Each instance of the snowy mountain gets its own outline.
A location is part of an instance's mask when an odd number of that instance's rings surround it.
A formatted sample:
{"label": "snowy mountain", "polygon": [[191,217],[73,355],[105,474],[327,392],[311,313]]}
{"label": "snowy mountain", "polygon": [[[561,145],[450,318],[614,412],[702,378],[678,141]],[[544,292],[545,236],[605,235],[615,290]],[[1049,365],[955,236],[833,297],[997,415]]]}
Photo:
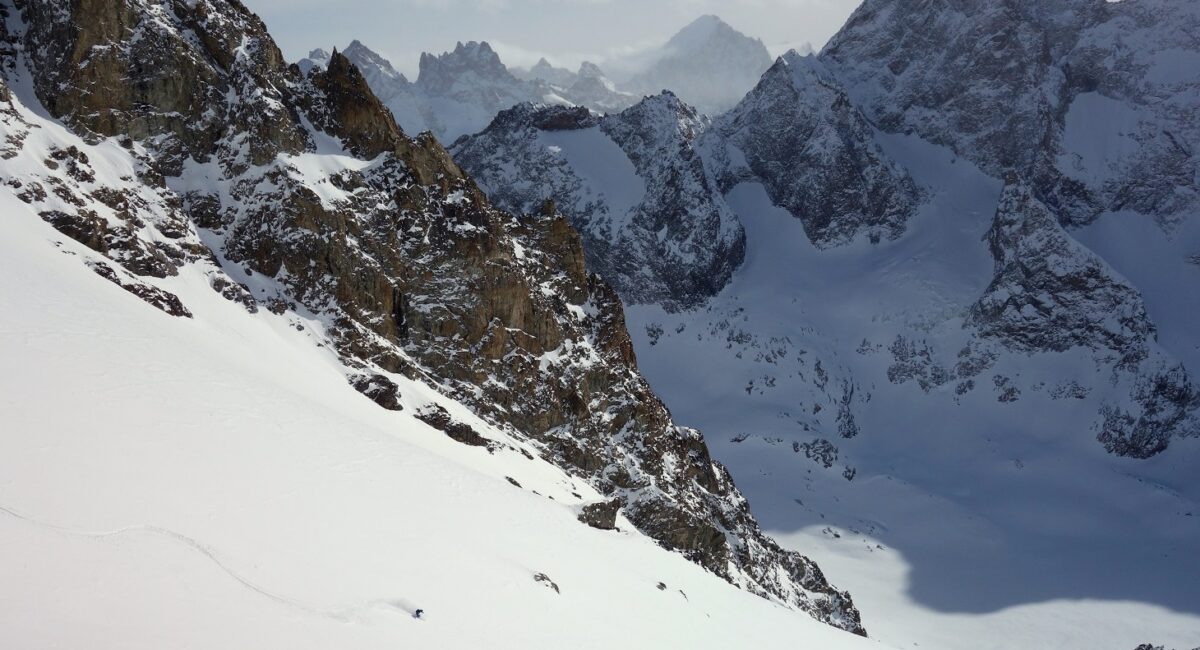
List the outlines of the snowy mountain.
{"label": "snowy mountain", "polygon": [[620,87],[634,93],[652,95],[668,89],[702,112],[712,116],[722,113],[736,104],[771,64],[771,58],[764,44],[735,30],[715,15],[701,17],[681,30],[662,46],[626,59],[613,61],[611,65],[629,71],[626,77],[619,78]]}
{"label": "snowy mountain", "polygon": [[811,240],[820,247],[846,243],[866,232],[872,241],[901,236],[919,201],[918,191],[907,174],[881,151],[874,141],[872,127],[816,58],[792,52],[780,58],[736,107],[718,119],[714,130],[722,144],[713,147],[726,189],[743,180],[756,178],[765,186],[775,204],[784,207],[803,222]]}
{"label": "snowy mountain", "polygon": [[[1200,492],[1193,475],[1200,452],[1200,394],[1192,375],[1200,365],[1196,323],[1200,289],[1193,260],[1200,245],[1194,197],[1198,65],[1193,2],[903,3],[870,0],[819,57],[783,56],[730,113],[694,123],[685,147],[654,167],[673,170],[697,156],[705,168],[706,188],[636,166],[637,158],[595,116],[530,108],[458,144],[452,154],[497,201],[521,213],[549,197],[581,229],[588,264],[622,291],[641,367],[677,418],[709,432],[714,455],[731,466],[770,529],[794,549],[815,549],[819,561],[850,582],[858,604],[881,617],[871,634],[889,643],[939,648],[1061,647],[1134,647],[1151,637],[1185,649],[1200,637],[1200,604],[1192,587],[1200,578],[1192,550],[1200,540]],[[624,214],[661,177],[673,193],[704,198],[661,214],[688,224],[714,206],[744,246],[731,274],[681,295],[674,280],[688,269],[628,279],[613,263],[640,247],[610,245],[612,214]],[[577,153],[553,139],[559,129],[609,135]],[[669,141],[681,123],[663,119],[643,141]],[[708,270],[717,247],[671,262]],[[666,228],[662,242],[687,241],[685,228]],[[654,248],[645,246],[640,268],[654,269]]]}
{"label": "snowy mountain", "polygon": [[[635,105],[641,97],[670,90],[710,115],[720,113],[736,104],[771,62],[762,42],[742,35],[715,17],[707,15],[685,28],[664,45],[630,59],[612,62],[625,72],[619,84],[594,63],[584,61],[576,72],[555,67],[543,58],[529,70],[509,69],[487,42],[458,43],[453,51],[437,55],[422,53],[417,81],[411,83],[384,58],[355,40],[342,53],[362,71],[370,86],[395,116],[400,126],[408,133],[431,132],[442,142],[450,144],[462,136],[482,131],[499,112],[521,103],[582,106],[600,113],[616,113]],[[330,55],[319,48],[297,63],[302,72],[326,66]]]}
{"label": "snowy mountain", "polygon": [[[603,112],[622,109],[634,104],[635,97],[619,91],[596,66],[586,63],[560,85],[534,78],[519,78],[509,70],[486,42],[458,43],[454,51],[437,55],[423,54],[420,61],[420,71],[416,82],[411,82],[393,68],[390,62],[356,40],[341,53],[361,70],[372,90],[392,112],[400,126],[408,133],[431,132],[442,142],[451,143],[463,135],[481,130],[501,111],[524,102],[585,106]],[[323,50],[316,50],[298,64],[302,71],[324,67],[328,57]]]}
{"label": "snowy mountain", "polygon": [[[1191,2],[1153,1],[1055,0],[1047,2],[930,2],[915,10],[884,0],[867,0],[822,53],[822,58],[846,84],[869,116],[887,131],[911,131],[952,149],[995,175],[1014,167],[1031,178],[1065,223],[1088,223],[1104,211],[1133,210],[1171,223],[1197,211],[1198,163],[1192,153],[1200,143],[1200,132],[1194,108],[1200,100],[1200,79],[1194,34],[1200,27],[1200,7]],[[928,48],[930,42],[943,43],[944,47]]]}
{"label": "snowy mountain", "polygon": [[496,204],[516,213],[534,213],[550,199],[582,234],[588,266],[615,286],[627,302],[656,302],[676,308],[695,306],[722,288],[743,258],[744,235],[697,152],[697,139],[708,124],[705,119],[669,92],[645,100],[622,113],[600,117],[585,110],[523,105],[502,113],[485,131],[457,142],[451,153]]}
{"label": "snowy mountain", "polygon": [[639,96],[618,89],[616,85],[596,64],[585,61],[574,75],[571,85],[566,86],[563,95],[573,103],[604,113],[618,112],[633,105]]}
{"label": "snowy mountain", "polygon": [[[636,101],[594,65],[513,75],[484,42],[425,57],[415,83],[360,43],[288,65],[260,20],[236,0],[20,0],[0,7],[0,259],[0,359],[0,546],[0,628],[20,645],[243,646],[247,637],[281,647],[558,647],[815,647],[874,648],[1191,648],[1199,636],[1200,393],[1198,172],[1200,61],[1196,4],[1167,0],[936,0],[920,3],[867,0],[821,54],[761,61],[757,45],[714,18],[701,19],[638,65],[677,87]],[[709,91],[731,110],[710,120],[687,103]]]}
{"label": "snowy mountain", "polygon": [[577,74],[566,68],[555,67],[544,57],[527,70],[516,68],[512,69],[513,74],[519,78],[529,80],[541,80],[560,87],[570,87],[577,79]]}
{"label": "snowy mountain", "polygon": [[671,310],[694,308],[725,288],[745,256],[745,235],[738,219],[726,204],[725,193],[743,181],[761,181],[775,199],[801,221],[819,247],[843,245],[862,235],[874,242],[901,236],[919,201],[919,192],[907,174],[878,148],[870,125],[815,59],[791,53],[777,62],[739,105],[712,123],[670,92],[647,98],[627,111],[598,118],[583,110],[522,106],[500,115],[485,131],[458,141],[450,152],[497,205],[518,213],[534,213],[544,200],[552,200],[583,235],[588,266],[614,286],[627,304],[659,304]]}
{"label": "snowy mountain", "polygon": [[[450,142],[464,134],[474,132],[484,127],[497,112],[515,104],[528,101],[567,103],[553,95],[548,87],[519,80],[510,73],[487,43],[458,43],[454,51],[438,55],[422,54],[417,82],[412,82],[396,71],[390,61],[355,40],[342,54],[363,73],[372,90],[394,115],[400,127],[409,133],[432,132],[440,141]],[[321,58],[322,50],[316,50],[298,64],[301,69],[323,68],[326,64]]]}
{"label": "snowy mountain", "polygon": [[[432,136],[407,137],[367,81],[390,79],[382,65],[364,74],[341,52],[305,73],[286,63],[261,21],[236,0],[162,4],[154,0],[56,2],[24,0],[4,15],[0,175],[4,181],[6,277],[5,356],[19,364],[6,381],[4,547],[23,558],[0,611],[31,640],[50,628],[66,642],[96,631],[80,608],[90,601],[132,646],[164,638],[156,616],[130,618],[145,602],[201,635],[283,634],[308,646],[374,644],[375,638],[431,638],[408,629],[420,590],[447,604],[458,594],[512,604],[486,616],[520,618],[514,595],[569,599],[574,575],[583,594],[570,608],[628,619],[651,598],[669,597],[682,620],[713,611],[713,624],[677,630],[716,648],[755,618],[782,638],[856,647],[851,635],[818,629],[805,615],[857,634],[865,633],[849,594],[831,586],[815,563],[764,535],[725,468],[713,460],[699,431],[677,426],[640,373],[614,290],[585,269],[581,238],[553,208],[517,217],[495,209]],[[428,60],[416,85],[454,97],[481,67],[500,70],[486,46],[467,45],[453,56]],[[197,627],[203,614],[230,615],[229,589],[261,618],[240,615],[238,625]],[[460,623],[440,628],[459,647],[497,629]],[[541,645],[564,630],[540,625],[517,634]],[[601,587],[596,558],[629,563]],[[645,137],[635,114],[610,128],[632,139]],[[86,409],[52,409],[56,384]],[[644,119],[699,119],[669,104]],[[648,626],[626,630],[648,645],[664,631]],[[136,577],[91,578],[140,563]],[[19,579],[57,565],[53,581]],[[649,596],[625,596],[619,586],[640,583]],[[670,576],[648,583],[657,556]],[[73,598],[65,612],[47,604],[66,592]],[[172,589],[184,589],[196,602],[176,602]],[[489,532],[480,547],[471,524]],[[286,629],[298,617],[312,626]]]}

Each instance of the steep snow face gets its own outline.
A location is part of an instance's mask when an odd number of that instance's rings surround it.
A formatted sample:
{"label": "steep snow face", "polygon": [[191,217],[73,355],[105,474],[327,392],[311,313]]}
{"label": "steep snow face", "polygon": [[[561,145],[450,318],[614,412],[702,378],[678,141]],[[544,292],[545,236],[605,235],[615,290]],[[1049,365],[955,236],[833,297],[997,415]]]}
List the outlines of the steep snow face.
{"label": "steep snow face", "polygon": [[[1102,0],[1055,0],[1051,2],[929,2],[915,8],[884,0],[866,1],[820,56],[846,84],[865,110],[885,131],[916,132],[932,142],[944,143],[998,177],[1007,167],[1021,170],[1064,223],[1086,223],[1105,210],[1132,209],[1171,223],[1196,210],[1198,163],[1192,153],[1200,144],[1194,108],[1200,96],[1200,48],[1193,39],[1200,22],[1200,9],[1191,2],[1106,2]],[[1096,141],[1113,149],[1096,150]],[[1081,137],[1080,132],[1092,132],[1096,137]]]}
{"label": "steep snow face", "polygon": [[906,173],[879,150],[870,125],[818,60],[792,51],[779,59],[735,109],[718,119],[714,129],[723,141],[712,146],[717,174],[728,188],[745,178],[755,177],[763,183],[775,204],[785,208],[802,221],[811,241],[822,247],[844,244],[864,233],[873,241],[901,236],[920,199],[916,187]]}
{"label": "steep snow face", "polygon": [[[519,218],[496,210],[432,137],[407,138],[348,57],[333,52],[326,67],[304,74],[284,61],[264,25],[239,2],[219,0],[164,4],[151,0],[82,0],[72,4],[28,0],[5,21],[0,111],[5,151],[0,160],[5,199],[71,241],[72,259],[111,285],[107,294],[142,300],[145,310],[196,323],[217,297],[238,313],[272,312],[285,325],[314,333],[307,342],[343,386],[359,392],[380,411],[403,410],[464,446],[542,459],[605,498],[581,505],[580,521],[609,530],[620,520],[735,586],[844,629],[864,632],[849,595],[833,588],[811,560],[783,549],[761,532],[726,469],[712,460],[700,432],[677,426],[639,373],[617,295],[597,277],[586,273],[580,239],[561,216],[549,210]],[[166,527],[167,535],[215,559],[195,538]],[[131,414],[119,424],[125,431],[137,425]],[[406,392],[431,397],[414,404]]]}
{"label": "steep snow face", "polygon": [[657,94],[666,88],[702,112],[711,115],[719,114],[734,106],[757,81],[759,77],[771,64],[770,55],[761,41],[738,32],[715,16],[703,16],[684,28],[660,48],[639,55],[638,60],[616,65],[634,66],[636,73],[621,86],[632,92],[644,94]]}
{"label": "steep snow face", "polygon": [[459,142],[451,151],[457,162],[472,174],[495,203],[516,212],[533,212],[549,199],[572,220],[583,236],[589,266],[615,286],[627,303],[656,302],[674,309],[693,306],[722,289],[742,259],[743,230],[725,204],[696,147],[707,123],[671,93],[646,99],[622,113],[601,118],[582,110],[521,106],[501,114],[486,131]]}
{"label": "steep snow face", "polygon": [[[1190,383],[1172,359],[1195,358],[1196,328],[1184,335],[1185,313],[1195,323],[1196,303],[1178,304],[1193,294],[1173,291],[1199,277],[1182,252],[1200,245],[1195,229],[1181,225],[1174,240],[1136,214],[1106,215],[1080,234],[1089,247],[1102,240],[1114,268],[1081,246],[1019,183],[1007,188],[954,153],[911,136],[880,135],[882,151],[908,171],[926,196],[900,239],[822,249],[813,245],[801,222],[772,202],[768,190],[755,182],[736,185],[725,198],[747,231],[746,259],[728,286],[701,309],[674,314],[649,304],[628,309],[641,367],[677,417],[709,431],[713,453],[733,468],[769,530],[795,548],[814,549],[821,566],[845,579],[861,607],[872,613],[871,636],[892,644],[952,650],[964,644],[987,649],[1050,645],[1057,648],[1136,647],[1147,635],[1170,647],[1189,648],[1200,635],[1200,602],[1193,587],[1200,575],[1192,550],[1200,539],[1200,493],[1193,474],[1200,452],[1194,411],[1186,410]],[[1133,457],[1154,449],[1163,429],[1171,428],[1170,447],[1146,461]],[[1175,322],[1173,336],[1154,341],[1151,322]],[[1144,350],[1147,359],[1122,367],[1124,351]],[[1037,339],[1040,333],[1064,337],[1057,352]],[[1145,437],[1108,436],[1133,424]],[[1130,286],[1151,288],[1142,299]]]}

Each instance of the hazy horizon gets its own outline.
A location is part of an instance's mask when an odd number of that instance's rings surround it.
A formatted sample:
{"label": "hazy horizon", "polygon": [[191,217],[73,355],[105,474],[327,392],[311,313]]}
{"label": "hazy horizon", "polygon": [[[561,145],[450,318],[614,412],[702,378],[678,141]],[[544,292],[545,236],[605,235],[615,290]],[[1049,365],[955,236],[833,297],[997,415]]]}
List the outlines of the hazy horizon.
{"label": "hazy horizon", "polygon": [[808,43],[818,50],[843,24],[860,0],[619,0],[351,0],[244,0],[266,23],[289,60],[298,60],[315,48],[343,48],[355,38],[389,59],[402,73],[414,77],[421,52],[439,53],[452,50],[458,41],[488,41],[510,67],[528,67],[543,56],[556,65],[575,69],[583,60],[600,61],[660,44],[701,15],[714,14],[748,36],[761,39],[773,56]]}

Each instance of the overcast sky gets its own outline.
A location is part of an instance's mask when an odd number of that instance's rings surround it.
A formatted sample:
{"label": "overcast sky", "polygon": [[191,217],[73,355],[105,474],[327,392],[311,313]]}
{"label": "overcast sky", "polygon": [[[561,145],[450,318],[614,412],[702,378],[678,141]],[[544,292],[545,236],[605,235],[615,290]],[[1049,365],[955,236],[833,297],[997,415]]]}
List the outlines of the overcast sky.
{"label": "overcast sky", "polygon": [[574,68],[582,60],[603,60],[604,56],[660,44],[692,20],[704,14],[715,14],[745,34],[763,39],[773,56],[808,42],[818,49],[834,34],[861,0],[242,0],[262,17],[291,61],[301,57],[314,47],[341,48],[356,38],[389,58],[401,70],[413,77],[421,51],[441,52],[452,49],[457,41],[485,40],[492,44],[509,66],[529,66],[542,54],[556,64]]}

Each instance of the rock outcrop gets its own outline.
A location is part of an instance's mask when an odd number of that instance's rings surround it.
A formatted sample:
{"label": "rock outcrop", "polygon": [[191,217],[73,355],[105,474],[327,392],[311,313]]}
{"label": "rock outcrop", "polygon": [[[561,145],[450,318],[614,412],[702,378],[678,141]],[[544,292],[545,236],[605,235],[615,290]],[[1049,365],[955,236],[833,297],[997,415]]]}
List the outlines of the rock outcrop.
{"label": "rock outcrop", "polygon": [[693,307],[723,288],[744,257],[744,234],[706,168],[697,144],[708,122],[671,93],[663,93],[618,114],[601,117],[580,109],[523,105],[502,113],[483,133],[462,140],[451,150],[456,160],[475,177],[496,204],[518,213],[535,211],[546,199],[552,200],[582,234],[589,268],[603,276],[630,303],[661,303],[669,309]]}
{"label": "rock outcrop", "polygon": [[986,238],[996,265],[994,278],[982,297],[972,308],[968,325],[976,327],[986,336],[1002,339],[1010,347],[1025,351],[1062,351],[1078,346],[1116,355],[1121,364],[1134,366],[1147,356],[1147,346],[1156,336],[1139,292],[1116,276],[1104,262],[1070,237],[1043,203],[1034,197],[1030,187],[1011,175]]}
{"label": "rock outcrop", "polygon": [[[843,244],[864,233],[873,241],[897,238],[903,233],[920,200],[919,191],[906,172],[888,158],[875,142],[872,127],[820,62],[792,51],[777,60],[755,87],[733,110],[719,118],[714,129],[722,137],[712,148],[719,176],[726,188],[743,179],[761,180],[775,204],[785,208],[802,221],[810,240],[820,248]],[[731,145],[742,155],[731,155],[727,150]]]}
{"label": "rock outcrop", "polygon": [[1194,416],[1200,405],[1200,393],[1185,369],[1157,347],[1155,328],[1148,316],[1140,294],[1104,262],[1070,237],[1044,203],[1037,199],[1029,185],[1010,175],[987,239],[996,264],[994,278],[985,293],[971,309],[967,324],[987,339],[1001,341],[1006,347],[1031,354],[1086,348],[1092,350],[1099,365],[1112,368],[1113,383],[1125,387],[1129,397],[1105,405],[1099,439],[1111,453],[1139,458],[1147,458],[1164,451],[1176,435],[1196,435]]}

